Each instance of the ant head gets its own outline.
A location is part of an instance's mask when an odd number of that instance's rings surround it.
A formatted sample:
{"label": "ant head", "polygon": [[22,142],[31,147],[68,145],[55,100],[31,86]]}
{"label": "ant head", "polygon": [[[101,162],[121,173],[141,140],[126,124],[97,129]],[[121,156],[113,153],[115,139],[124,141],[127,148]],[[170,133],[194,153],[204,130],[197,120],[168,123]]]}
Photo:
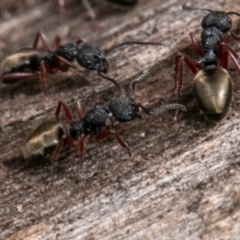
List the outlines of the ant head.
{"label": "ant head", "polygon": [[107,73],[108,69],[108,63],[105,56],[103,51],[101,51],[96,45],[89,43],[85,43],[78,51],[78,53],[76,58],[79,64],[84,67],[90,70],[96,70],[99,72]]}
{"label": "ant head", "polygon": [[226,32],[230,31],[232,25],[232,21],[230,17],[227,14],[227,13],[219,11],[212,11],[204,17],[202,21],[202,25],[203,29],[214,27],[217,27],[217,29],[221,30],[222,33],[226,33]]}
{"label": "ant head", "polygon": [[122,122],[128,122],[133,120],[136,118],[141,118],[140,112],[139,111],[139,107],[134,101],[130,100],[127,98],[115,98],[117,99],[112,99],[109,103],[108,107],[112,114],[116,119],[117,121]]}

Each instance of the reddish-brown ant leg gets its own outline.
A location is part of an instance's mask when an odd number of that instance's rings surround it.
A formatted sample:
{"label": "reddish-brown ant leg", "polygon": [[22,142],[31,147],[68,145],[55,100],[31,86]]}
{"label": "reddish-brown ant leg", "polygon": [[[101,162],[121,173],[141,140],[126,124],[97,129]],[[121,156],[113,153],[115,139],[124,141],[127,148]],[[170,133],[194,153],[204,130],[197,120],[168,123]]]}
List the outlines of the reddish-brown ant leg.
{"label": "reddish-brown ant leg", "polygon": [[80,120],[84,117],[84,114],[80,101],[77,101],[77,110],[78,116]]}
{"label": "reddish-brown ant leg", "polygon": [[61,108],[62,106],[64,111],[64,112],[67,119],[70,125],[72,126],[72,122],[73,122],[71,113],[67,105],[62,101],[61,99],[58,103],[57,109],[56,109],[55,113],[57,121],[59,121],[59,115]]}
{"label": "reddish-brown ant leg", "polygon": [[201,56],[202,57],[205,55],[203,54],[198,42],[197,42],[195,37],[193,33],[191,31],[189,35],[190,35],[190,36],[193,48],[197,55]]}
{"label": "reddish-brown ant leg", "polygon": [[0,82],[5,80],[9,80],[9,81],[14,79],[18,79],[20,80],[24,79],[39,78],[39,74],[35,73],[10,73],[5,75],[1,77],[0,78]]}
{"label": "reddish-brown ant leg", "polygon": [[236,34],[231,32],[230,34],[233,39],[239,41],[240,41],[240,36],[236,35]]}
{"label": "reddish-brown ant leg", "polygon": [[55,40],[55,45],[57,49],[61,44],[61,40],[60,36],[56,35]]}
{"label": "reddish-brown ant leg", "polygon": [[60,62],[57,64],[56,64],[59,68],[60,70],[61,68],[61,72],[62,71],[66,70],[64,69],[63,68],[60,63],[61,63],[61,62],[65,64],[67,66],[78,70],[78,68],[73,64],[67,60],[59,56],[56,56],[56,59]]}
{"label": "reddish-brown ant leg", "polygon": [[78,181],[81,181],[82,177],[82,170],[83,160],[85,145],[85,138],[83,134],[78,140],[78,143],[77,143],[79,150],[79,154],[80,158],[79,158],[77,170],[78,174]]}
{"label": "reddish-brown ant leg", "polygon": [[42,48],[44,53],[45,52],[49,51],[48,45],[47,44],[45,35],[44,35],[40,30],[36,35],[33,45],[33,49],[36,49],[38,44],[39,40],[40,39],[42,43]]}
{"label": "reddish-brown ant leg", "polygon": [[54,163],[57,159],[60,153],[63,146],[64,141],[64,137],[62,137],[58,142],[58,143],[52,156],[52,162],[51,173],[52,177],[51,182],[51,186],[53,186],[53,179],[55,174],[54,173]]}
{"label": "reddish-brown ant leg", "polygon": [[174,69],[175,73],[175,85],[173,89],[170,91],[174,91],[178,86],[178,101],[179,99],[180,93],[180,89],[182,84],[183,76],[183,60],[192,72],[194,74],[195,74],[199,71],[197,70],[202,68],[199,64],[189,57],[188,56],[181,53],[178,53],[176,57],[175,58],[175,65]]}
{"label": "reddish-brown ant leg", "polygon": [[232,60],[235,65],[235,66],[240,74],[240,65],[239,63],[240,59],[236,53],[231,47],[224,43],[221,43],[221,46],[222,44],[225,49],[226,47],[226,50],[225,50],[228,54]]}
{"label": "reddish-brown ant leg", "polygon": [[106,130],[102,132],[97,135],[96,134],[96,139],[100,140],[105,138],[109,135],[112,134],[117,141],[122,147],[126,148],[130,157],[131,157],[131,151],[127,143],[124,142],[124,141],[118,133],[114,130]]}

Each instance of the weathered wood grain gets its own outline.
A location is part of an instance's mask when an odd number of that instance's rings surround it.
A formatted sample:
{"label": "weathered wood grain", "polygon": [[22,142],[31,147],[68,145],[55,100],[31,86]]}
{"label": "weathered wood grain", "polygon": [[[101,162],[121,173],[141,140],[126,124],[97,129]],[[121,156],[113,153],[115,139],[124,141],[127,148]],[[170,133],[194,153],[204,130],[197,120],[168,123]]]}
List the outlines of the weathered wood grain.
{"label": "weathered wood grain", "polygon": [[[45,119],[54,119],[54,111],[58,100],[63,99],[69,104],[74,113],[76,99],[80,98],[87,111],[99,100],[105,102],[117,94],[113,86],[93,73],[83,70],[79,73],[73,70],[47,77],[46,86],[50,96],[49,102],[45,102],[43,93],[37,81],[22,81],[15,85],[0,85],[1,106],[0,111],[0,239],[140,239],[240,239],[240,199],[239,116],[240,96],[239,78],[236,70],[231,70],[234,84],[233,102],[230,110],[225,119],[216,124],[210,123],[201,115],[192,94],[192,74],[186,69],[182,94],[182,103],[188,107],[188,113],[180,115],[177,123],[172,124],[173,112],[150,118],[146,116],[129,124],[116,124],[115,128],[131,146],[134,158],[130,159],[112,137],[101,142],[90,142],[87,147],[83,171],[85,178],[81,184],[75,184],[77,160],[75,149],[64,149],[58,164],[53,189],[46,188],[51,181],[50,162],[25,164],[21,152],[24,140],[31,130]],[[186,12],[181,9],[182,2],[174,0],[165,1],[153,0],[149,1],[139,0],[139,4],[132,9],[118,7],[103,1],[91,1],[102,27],[98,31],[94,29],[83,6],[76,0],[66,1],[66,14],[59,14],[56,1],[39,1],[23,1],[23,7],[0,18],[0,43],[2,58],[17,48],[31,45],[37,30],[43,30],[48,38],[49,46],[54,47],[53,41],[55,34],[60,34],[65,42],[83,38],[106,49],[125,40],[134,39],[162,42],[163,46],[129,46],[109,54],[111,66],[109,74],[127,89],[131,80],[141,72],[152,67],[157,70],[152,76],[137,85],[137,98],[145,101],[150,107],[175,101],[175,95],[166,93],[173,85],[173,71],[174,56],[177,50],[192,53],[188,34],[192,30],[198,37],[201,30],[200,23],[205,13],[200,11]],[[240,11],[239,0],[209,2],[201,1],[203,7],[228,11]],[[234,16],[234,31],[238,31],[238,18]],[[239,50],[239,43],[233,43],[233,48]]]}

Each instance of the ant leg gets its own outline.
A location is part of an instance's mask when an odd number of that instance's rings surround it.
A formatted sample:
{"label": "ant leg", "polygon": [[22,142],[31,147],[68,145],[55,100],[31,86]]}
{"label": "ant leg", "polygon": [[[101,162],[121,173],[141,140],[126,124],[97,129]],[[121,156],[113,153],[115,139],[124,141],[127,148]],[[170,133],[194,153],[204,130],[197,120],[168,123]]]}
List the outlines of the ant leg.
{"label": "ant leg", "polygon": [[77,110],[78,116],[80,120],[84,117],[84,113],[82,108],[81,103],[79,100],[77,103]]}
{"label": "ant leg", "polygon": [[58,0],[59,8],[60,8],[60,12],[63,13],[65,12],[65,4],[64,0]]}
{"label": "ant leg", "polygon": [[39,78],[41,85],[42,88],[44,92],[46,98],[48,101],[48,97],[46,89],[44,84],[46,80],[45,78],[44,69],[44,65],[45,64],[41,63],[40,70],[40,74]]}
{"label": "ant leg", "polygon": [[236,34],[231,32],[230,34],[233,39],[237,41],[240,41],[240,36],[236,35]]}
{"label": "ant leg", "polygon": [[104,53],[107,54],[113,50],[114,50],[125,45],[130,45],[134,44],[141,45],[159,45],[166,46],[160,42],[149,42],[133,41],[126,41],[124,42],[123,42],[114,46],[109,49],[108,48],[105,52],[104,50]]}
{"label": "ant leg", "polygon": [[[80,71],[77,67],[78,66],[76,66],[69,61],[60,56],[56,56],[57,62],[56,64],[58,69],[60,69],[62,71],[67,71],[65,70],[67,65],[68,68],[69,67],[76,69]],[[64,63],[65,65],[65,69],[64,66],[61,65],[61,63]]]}
{"label": "ant leg", "polygon": [[83,177],[82,171],[83,159],[84,155],[85,143],[85,139],[86,137],[82,135],[78,140],[78,143],[77,143],[79,150],[79,155],[80,157],[78,163],[77,171],[78,177],[78,181],[81,181]]}
{"label": "ant leg", "polygon": [[198,42],[197,42],[195,37],[193,33],[191,31],[189,35],[190,35],[190,36],[193,48],[197,55],[201,56],[202,58],[204,56]]}
{"label": "ant leg", "polygon": [[11,74],[7,74],[1,77],[0,78],[0,82],[2,81],[6,81],[4,80],[8,81],[8,79],[11,83],[11,80],[15,80],[16,78],[16,80],[27,79],[39,78],[39,75],[36,73],[9,73]]}
{"label": "ant leg", "polygon": [[240,65],[239,63],[240,59],[236,53],[231,47],[224,43],[221,43],[221,46],[222,44],[224,48],[227,48],[226,51],[232,60],[235,65],[235,66],[240,74]]}
{"label": "ant leg", "polygon": [[131,83],[132,91],[132,98],[134,101],[136,89],[135,88],[136,83],[144,79],[150,75],[152,73],[148,70],[145,71],[139,75],[134,79],[133,80]]}
{"label": "ant leg", "polygon": [[83,3],[88,12],[89,15],[92,20],[96,21],[96,15],[94,11],[88,1],[89,0],[82,0]]}
{"label": "ant leg", "polygon": [[88,0],[82,0],[83,3],[88,12],[89,15],[94,24],[95,28],[99,28],[99,26],[96,15]]}
{"label": "ant leg", "polygon": [[121,146],[127,149],[129,155],[131,158],[131,151],[128,145],[115,130],[106,130],[100,133],[96,136],[96,139],[100,140],[105,138],[109,135],[112,134]]}
{"label": "ant leg", "polygon": [[58,122],[59,120],[59,114],[62,106],[64,111],[64,112],[67,119],[70,125],[72,125],[72,121],[73,122],[71,113],[68,107],[65,102],[64,103],[61,99],[58,103],[58,105],[55,112],[56,118]]}
{"label": "ant leg", "polygon": [[49,51],[48,45],[47,44],[45,35],[40,31],[36,34],[36,35],[33,45],[33,49],[36,49],[37,47],[37,43],[38,45],[39,39],[40,39],[42,43],[42,48],[44,53],[45,52]]}
{"label": "ant leg", "polygon": [[175,65],[174,69],[175,73],[175,85],[173,89],[170,91],[174,91],[176,88],[176,87],[178,88],[177,99],[179,101],[180,94],[180,90],[182,85],[183,75],[183,60],[185,63],[192,72],[194,74],[196,74],[198,71],[198,69],[201,69],[201,65],[200,65],[188,56],[184,54],[179,52],[175,58]]}
{"label": "ant leg", "polygon": [[55,40],[54,40],[56,48],[58,48],[61,44],[61,39],[59,35],[56,35],[55,38]]}
{"label": "ant leg", "polygon": [[54,152],[52,156],[52,160],[51,163],[52,161],[51,174],[51,186],[53,186],[53,179],[55,174],[54,171],[54,163],[57,159],[60,153],[63,146],[64,141],[64,137],[62,137],[58,142],[58,143]]}

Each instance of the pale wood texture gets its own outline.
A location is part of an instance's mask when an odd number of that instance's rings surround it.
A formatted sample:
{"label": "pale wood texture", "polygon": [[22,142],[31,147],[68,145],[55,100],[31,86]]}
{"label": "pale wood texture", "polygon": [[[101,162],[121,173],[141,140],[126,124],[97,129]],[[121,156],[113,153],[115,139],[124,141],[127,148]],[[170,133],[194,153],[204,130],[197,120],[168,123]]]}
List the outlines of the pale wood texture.
{"label": "pale wood texture", "polygon": [[[218,124],[210,123],[202,116],[192,94],[192,75],[186,68],[182,93],[182,102],[190,110],[185,114],[181,113],[176,124],[172,124],[174,113],[170,112],[151,118],[146,116],[129,124],[116,124],[115,128],[130,145],[133,155],[132,160],[111,137],[99,143],[94,141],[88,144],[83,169],[85,178],[80,185],[75,183],[77,161],[75,149],[65,149],[61,155],[57,169],[53,189],[46,189],[51,180],[50,162],[30,164],[24,162],[21,152],[24,140],[31,130],[44,120],[54,118],[54,111],[58,100],[63,99],[75,110],[74,102],[79,98],[87,111],[99,100],[105,102],[117,94],[113,85],[84,69],[80,74],[73,70],[53,76],[47,75],[47,88],[51,99],[46,103],[38,81],[22,81],[16,85],[0,85],[1,106],[0,133],[0,239],[42,239],[174,239],[240,239],[240,208],[239,111],[240,97],[239,78],[236,70],[232,70],[234,89],[232,105],[227,116]],[[175,94],[165,94],[174,84],[172,71],[177,50],[192,54],[188,32],[193,31],[199,40],[201,18],[207,13],[199,11],[188,12],[181,9],[182,1],[139,0],[139,4],[131,9],[121,8],[104,1],[91,1],[98,18],[101,28],[96,30],[89,19],[86,11],[78,0],[66,1],[66,14],[59,14],[56,1],[42,1],[23,1],[23,5],[15,13],[3,14],[0,20],[0,45],[3,58],[17,48],[31,46],[37,30],[44,30],[50,46],[54,48],[53,39],[58,32],[63,38],[63,42],[74,41],[79,38],[96,43],[104,49],[122,41],[131,39],[161,41],[163,46],[130,46],[120,49],[109,55],[111,66],[109,74],[127,89],[132,78],[150,67],[154,67],[157,71],[151,77],[137,85],[138,99],[145,100],[149,106],[155,106],[176,101]],[[218,1],[204,1],[195,1],[202,7],[227,11],[240,11],[240,0]],[[233,17],[234,25],[233,30],[238,33],[238,17]],[[239,43],[231,43],[234,49],[238,49]]]}

